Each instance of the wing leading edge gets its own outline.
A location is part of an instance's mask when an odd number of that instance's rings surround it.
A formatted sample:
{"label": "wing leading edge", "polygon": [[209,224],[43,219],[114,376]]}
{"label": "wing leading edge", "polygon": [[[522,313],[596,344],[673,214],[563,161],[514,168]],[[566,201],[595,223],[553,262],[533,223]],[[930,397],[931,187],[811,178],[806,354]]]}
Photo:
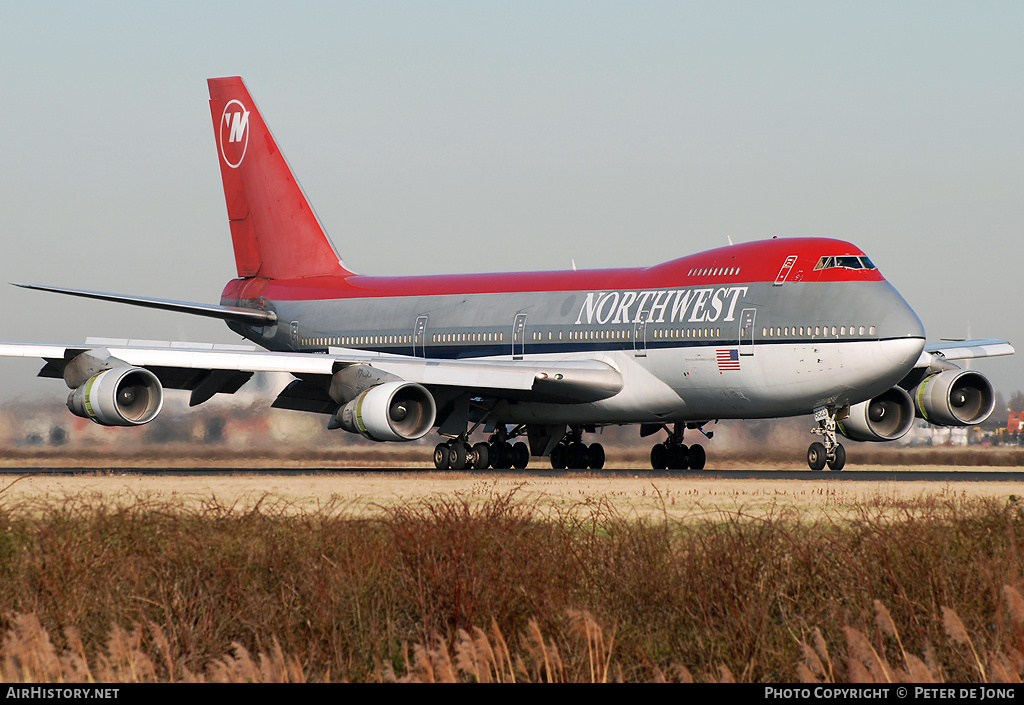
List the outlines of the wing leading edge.
{"label": "wing leading edge", "polygon": [[941,356],[946,359],[970,359],[986,357],[1012,355],[1015,351],[1011,344],[1006,341],[998,339],[976,339],[970,340],[944,341],[940,343],[925,345],[924,353]]}
{"label": "wing leading edge", "polygon": [[[430,387],[453,387],[490,397],[571,403],[591,402],[614,396],[622,389],[622,375],[609,364],[595,360],[538,362],[528,361],[450,360],[366,354],[362,351],[333,350],[331,354],[316,354],[263,351],[248,346],[106,339],[90,339],[86,344],[72,345],[29,343],[0,343],[0,356],[41,358],[47,361],[40,376],[67,378],[65,371],[71,361],[85,354],[101,360],[111,359],[129,366],[149,369],[169,388],[192,389],[206,379],[201,373],[214,373],[232,383],[214,393],[233,393],[240,385],[233,384],[241,377],[225,373],[251,374],[257,372],[285,372],[302,379],[324,378],[322,388],[330,388],[330,378],[345,368],[359,365],[373,368],[406,381]],[[200,375],[189,375],[185,371],[194,371]]]}
{"label": "wing leading edge", "polygon": [[975,340],[946,341],[926,345],[914,368],[925,368],[934,366],[938,361],[947,360],[965,360],[989,357],[1012,355],[1015,351],[1012,345],[1007,341],[998,339],[973,339]]}

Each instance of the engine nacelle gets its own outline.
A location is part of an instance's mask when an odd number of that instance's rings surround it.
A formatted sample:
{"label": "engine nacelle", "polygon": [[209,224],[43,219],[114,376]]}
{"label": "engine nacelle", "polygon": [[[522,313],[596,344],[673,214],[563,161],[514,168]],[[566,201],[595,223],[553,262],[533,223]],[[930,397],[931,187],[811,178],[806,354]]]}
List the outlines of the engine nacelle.
{"label": "engine nacelle", "polygon": [[162,408],[163,398],[162,386],[156,376],[147,369],[135,367],[116,367],[96,374],[70,393],[67,402],[68,409],[76,415],[106,426],[133,426],[145,424],[154,419]]}
{"label": "engine nacelle", "polygon": [[850,406],[849,416],[837,424],[838,431],[851,440],[864,441],[890,441],[900,438],[911,429],[915,418],[914,404],[909,394],[900,387],[895,387],[867,401]]}
{"label": "engine nacelle", "polygon": [[433,427],[436,414],[436,405],[430,392],[419,384],[401,381],[393,381],[377,385],[365,391],[339,409],[330,425],[360,434],[375,441],[407,441],[419,439]]}
{"label": "engine nacelle", "polygon": [[995,398],[993,387],[985,376],[970,370],[948,370],[931,376],[922,381],[914,390],[914,399],[917,415],[932,424],[943,426],[967,426],[981,423],[990,415],[994,408]]}

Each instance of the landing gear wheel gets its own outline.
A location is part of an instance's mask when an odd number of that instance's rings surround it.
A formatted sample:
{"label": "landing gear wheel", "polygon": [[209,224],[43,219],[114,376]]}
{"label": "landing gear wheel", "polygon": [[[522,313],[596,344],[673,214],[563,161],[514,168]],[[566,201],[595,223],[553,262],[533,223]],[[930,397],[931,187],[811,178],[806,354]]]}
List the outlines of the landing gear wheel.
{"label": "landing gear wheel", "polygon": [[508,469],[512,467],[512,447],[510,443],[502,441],[498,441],[494,443],[492,451],[493,457],[493,466],[497,469]]}
{"label": "landing gear wheel", "polygon": [[686,445],[674,445],[667,447],[668,461],[668,469],[677,470],[686,470],[689,462],[688,449]]}
{"label": "landing gear wheel", "polygon": [[807,461],[809,466],[812,471],[820,471],[826,466],[826,453],[825,446],[819,442],[815,442],[809,445],[807,453]]}
{"label": "landing gear wheel", "polygon": [[449,452],[449,464],[452,470],[462,470],[466,469],[468,462],[468,456],[466,444],[457,441],[451,445]]}
{"label": "landing gear wheel", "polygon": [[692,470],[703,470],[706,463],[706,453],[704,447],[698,444],[695,444],[689,447],[689,468]]}
{"label": "landing gear wheel", "polygon": [[834,472],[842,471],[845,465],[846,459],[846,452],[844,446],[841,444],[837,444],[834,451],[834,456],[828,459],[827,464],[830,470]]}
{"label": "landing gear wheel", "polygon": [[529,461],[530,455],[528,446],[522,442],[518,442],[512,446],[512,466],[517,469],[525,469],[527,466]]}
{"label": "landing gear wheel", "polygon": [[449,455],[449,446],[445,443],[441,443],[435,446],[433,458],[436,470],[446,470],[450,468]]}
{"label": "landing gear wheel", "polygon": [[482,442],[473,445],[473,467],[476,469],[487,469],[490,465],[490,449],[489,444]]}
{"label": "landing gear wheel", "polygon": [[587,455],[587,446],[580,442],[574,442],[568,445],[567,461],[570,469],[586,469],[588,460]]}
{"label": "landing gear wheel", "polygon": [[650,457],[652,468],[656,470],[664,470],[668,468],[669,456],[668,447],[664,444],[658,444],[653,446]]}
{"label": "landing gear wheel", "polygon": [[566,469],[567,467],[566,457],[567,453],[567,448],[565,444],[559,443],[552,450],[550,457],[550,464],[553,469]]}
{"label": "landing gear wheel", "polygon": [[599,443],[594,443],[589,446],[587,453],[587,463],[590,469],[599,470],[603,468],[605,461],[605,452],[603,446]]}

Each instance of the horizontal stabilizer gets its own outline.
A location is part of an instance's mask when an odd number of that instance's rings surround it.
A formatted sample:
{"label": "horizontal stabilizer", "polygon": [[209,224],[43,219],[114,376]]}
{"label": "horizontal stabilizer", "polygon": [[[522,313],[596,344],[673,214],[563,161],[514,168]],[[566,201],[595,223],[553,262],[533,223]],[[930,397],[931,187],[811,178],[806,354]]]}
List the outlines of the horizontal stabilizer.
{"label": "horizontal stabilizer", "polygon": [[27,289],[45,291],[81,297],[128,304],[143,307],[171,311],[227,320],[232,320],[258,326],[273,325],[278,318],[274,312],[239,307],[205,304],[108,293],[20,283],[13,283],[14,286]]}

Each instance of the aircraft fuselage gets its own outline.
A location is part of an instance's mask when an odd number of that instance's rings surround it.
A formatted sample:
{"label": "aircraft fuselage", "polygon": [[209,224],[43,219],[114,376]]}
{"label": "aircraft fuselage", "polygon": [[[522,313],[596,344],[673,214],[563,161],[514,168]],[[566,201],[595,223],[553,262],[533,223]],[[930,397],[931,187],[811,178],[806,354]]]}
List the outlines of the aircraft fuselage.
{"label": "aircraft fuselage", "polygon": [[502,402],[493,415],[508,423],[661,423],[729,418],[762,418],[803,414],[823,405],[840,406],[862,402],[892,387],[912,369],[924,346],[925,332],[916,314],[855,246],[831,239],[769,240],[722,248],[646,268],[509,274],[410,277],[336,276],[287,280],[235,279],[226,286],[221,303],[275,311],[278,325],[262,328],[230,323],[238,333],[271,350],[328,353],[340,349],[436,359],[549,360],[583,359],[603,361],[623,375],[623,391],[607,399],[576,405]]}

